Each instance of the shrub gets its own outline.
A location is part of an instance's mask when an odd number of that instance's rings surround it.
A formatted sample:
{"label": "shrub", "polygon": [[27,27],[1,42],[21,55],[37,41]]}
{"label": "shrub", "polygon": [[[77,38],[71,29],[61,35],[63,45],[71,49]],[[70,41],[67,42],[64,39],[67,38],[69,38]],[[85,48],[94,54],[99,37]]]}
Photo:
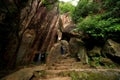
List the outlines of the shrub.
{"label": "shrub", "polygon": [[90,2],[89,0],[80,0],[77,6],[76,5],[74,12],[73,10],[72,18],[75,23],[79,22],[82,18],[84,18],[90,14],[97,13],[99,9],[100,4],[99,6],[99,4],[94,2]]}
{"label": "shrub", "polygon": [[113,32],[118,32],[119,31],[120,33],[120,24],[117,23],[120,19],[116,18],[112,18],[104,19],[101,20],[101,19],[100,15],[96,15],[98,16],[89,16],[87,17],[79,23],[78,22],[77,29],[78,30],[85,30],[83,31],[96,39],[98,39],[102,38],[106,39],[112,35],[113,35]]}
{"label": "shrub", "polygon": [[74,6],[69,2],[60,2],[59,4],[60,12],[61,14],[69,12],[72,13],[74,9]]}
{"label": "shrub", "polygon": [[[77,30],[80,31],[82,30],[83,31],[91,36],[95,39],[99,40],[103,39],[106,40],[107,38],[111,38],[117,41],[119,41],[119,39],[120,35],[118,35],[120,32],[120,17],[119,19],[120,13],[120,1],[116,0],[115,1],[111,0],[106,0],[99,2],[100,3],[94,1],[92,2],[89,0],[80,0],[77,6],[76,6],[74,11],[73,12],[72,17],[73,21],[77,24]],[[103,11],[101,14],[102,9]]]}

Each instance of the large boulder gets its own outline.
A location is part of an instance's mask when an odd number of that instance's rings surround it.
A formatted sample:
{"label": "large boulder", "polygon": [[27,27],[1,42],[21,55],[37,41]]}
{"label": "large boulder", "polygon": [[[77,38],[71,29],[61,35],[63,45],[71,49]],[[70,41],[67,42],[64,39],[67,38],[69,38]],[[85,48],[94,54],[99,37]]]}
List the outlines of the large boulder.
{"label": "large boulder", "polygon": [[76,28],[75,24],[70,24],[66,26],[63,30],[63,32],[67,33],[71,33],[72,34],[74,29]]}
{"label": "large boulder", "polygon": [[[37,72],[38,74],[39,72],[39,76],[46,68],[46,66],[44,65],[40,66],[39,66],[28,68],[24,68],[10,74],[2,78],[0,78],[0,80],[33,80],[32,78],[32,77],[36,76],[34,77],[38,76]],[[39,79],[34,79],[34,80],[38,80]]]}
{"label": "large boulder", "polygon": [[75,38],[71,38],[69,43],[70,45],[70,52],[72,56],[77,56],[78,60],[79,59],[84,63],[88,63],[88,58],[86,49],[84,45],[84,43],[81,39]]}
{"label": "large boulder", "polygon": [[80,31],[76,30],[76,23],[75,25],[70,16],[70,15],[69,11],[68,13],[66,13],[62,15],[61,14],[61,18],[60,21],[61,25],[60,29],[62,33],[62,39],[64,39],[68,41],[71,40],[69,39],[73,37],[82,38],[86,38],[87,37],[86,33],[85,35],[83,31]]}
{"label": "large boulder", "polygon": [[117,60],[120,60],[120,44],[110,39],[109,38],[106,42],[102,51],[103,55],[105,55],[109,57],[113,60],[117,62],[120,62]]}
{"label": "large boulder", "polygon": [[47,59],[46,61],[47,65],[51,65],[57,61],[57,59],[59,59],[61,52],[60,54],[61,51],[60,50],[61,44],[60,43],[56,43],[56,45],[55,43],[48,54]]}
{"label": "large boulder", "polygon": [[87,64],[86,63],[88,64],[88,60],[87,51],[85,47],[84,46],[80,46],[79,49],[78,53],[77,54],[78,59],[80,59],[83,64]]}
{"label": "large boulder", "polygon": [[31,78],[33,74],[33,70],[28,68],[26,69],[22,69],[18,71],[16,71],[16,72],[9,75],[1,79],[0,80],[30,80],[30,78]]}
{"label": "large boulder", "polygon": [[101,55],[101,49],[103,48],[95,46],[92,50],[88,51],[88,56],[92,57],[96,57]]}
{"label": "large boulder", "polygon": [[69,47],[69,43],[65,40],[61,40],[62,47],[63,45],[64,47],[65,54],[70,54]]}
{"label": "large boulder", "polygon": [[74,31],[74,30],[76,27],[76,26],[72,21],[71,16],[70,18],[70,13],[66,13],[62,15],[61,16],[61,21],[62,25],[61,30],[62,32],[67,34],[68,35],[72,35],[77,36],[81,35],[79,33]]}
{"label": "large boulder", "polygon": [[100,64],[106,66],[106,65],[109,66],[113,67],[115,64],[112,60],[108,58],[102,58],[104,57],[100,58]]}
{"label": "large boulder", "polygon": [[69,54],[69,45],[67,41],[63,40],[61,40],[61,41],[53,45],[53,46],[48,54],[46,63],[48,64],[46,65],[50,65],[49,66],[53,64],[58,61],[61,57],[62,53],[61,48],[61,46],[64,46],[64,54]]}

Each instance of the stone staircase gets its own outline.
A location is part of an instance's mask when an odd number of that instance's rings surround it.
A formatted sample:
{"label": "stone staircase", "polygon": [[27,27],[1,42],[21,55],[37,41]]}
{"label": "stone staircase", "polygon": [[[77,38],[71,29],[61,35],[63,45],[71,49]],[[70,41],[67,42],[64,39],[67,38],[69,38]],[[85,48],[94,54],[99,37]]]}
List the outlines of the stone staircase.
{"label": "stone staircase", "polygon": [[53,65],[48,67],[48,70],[50,68],[52,70],[66,70],[70,69],[73,65],[74,62],[76,62],[74,58],[65,58],[61,59],[55,63]]}
{"label": "stone staircase", "polygon": [[[86,72],[83,74],[89,73],[93,72],[94,73],[95,71],[95,74],[101,72],[105,73],[106,76],[108,74],[106,72],[110,70],[108,69],[102,69],[98,68],[100,69],[93,68],[86,64],[83,65],[81,62],[77,62],[75,58],[68,57],[64,57],[60,59],[58,60],[60,61],[58,61],[52,65],[51,66],[47,66],[45,71],[46,73],[43,77],[39,77],[38,79],[33,78],[35,79],[30,79],[33,80],[75,80],[70,77],[70,73],[75,72],[81,72],[79,73],[84,72]],[[112,71],[118,71],[118,69],[112,69]],[[87,79],[79,79],[82,80],[89,80]],[[120,73],[120,70],[119,71]]]}
{"label": "stone staircase", "polygon": [[[65,75],[67,72],[72,71],[75,69],[79,68],[83,68],[82,67],[83,64],[81,62],[77,62],[75,58],[68,57],[64,57],[62,58],[58,61],[52,65],[51,66],[47,66],[46,71],[45,69],[45,74],[42,75],[46,75],[45,76],[37,78],[34,77],[34,78],[30,80],[72,80],[71,77],[70,77],[67,75]],[[86,68],[90,67],[86,65]],[[85,64],[84,67],[85,69]]]}
{"label": "stone staircase", "polygon": [[62,58],[58,61],[52,65],[51,66],[47,66],[46,70],[44,71],[46,72],[45,76],[41,77],[40,77],[37,79],[34,78],[30,80],[71,80],[71,77],[67,76],[61,76],[60,73],[67,71],[68,71],[73,67],[73,63],[77,61],[73,58],[67,57],[66,58]]}
{"label": "stone staircase", "polygon": [[[100,78],[102,77],[104,78],[105,76],[105,79],[104,80],[119,80],[118,78],[116,79],[111,79],[115,77],[113,76],[119,76],[120,79],[120,69],[111,69],[95,68],[88,66],[90,65],[84,64],[84,66],[81,62],[77,62],[75,58],[67,57],[63,57],[61,58],[57,62],[50,66],[49,66],[45,64],[37,66],[35,66],[28,68],[28,67],[21,69],[18,71],[14,72],[14,73],[7,76],[2,79],[0,79],[0,80],[101,80],[103,79],[99,79],[98,78],[98,73],[100,76]],[[92,75],[94,74],[97,78],[95,79],[87,79],[91,77],[89,75],[93,76]],[[77,77],[77,79],[75,79],[73,78]],[[75,75],[76,73],[77,75],[77,76]],[[110,77],[110,79],[107,78]],[[79,77],[78,75],[79,73]],[[82,78],[83,75],[83,79]]]}

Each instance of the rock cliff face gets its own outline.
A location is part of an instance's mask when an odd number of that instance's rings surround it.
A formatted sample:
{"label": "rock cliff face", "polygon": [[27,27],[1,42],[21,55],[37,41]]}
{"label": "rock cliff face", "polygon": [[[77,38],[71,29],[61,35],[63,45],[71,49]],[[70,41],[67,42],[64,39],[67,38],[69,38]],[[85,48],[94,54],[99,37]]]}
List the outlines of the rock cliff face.
{"label": "rock cliff face", "polygon": [[[96,46],[91,45],[89,37],[89,36],[80,31],[80,32],[75,31],[76,26],[75,25],[69,17],[69,13],[64,14],[60,18],[58,8],[58,1],[56,0],[7,0],[9,1],[0,0],[0,69],[2,69],[6,67],[13,67],[17,65],[26,64],[33,62],[36,57],[37,54],[42,53],[40,54],[49,53],[48,57],[47,58],[47,63],[51,63],[57,61],[57,60],[61,54],[61,43],[59,42],[62,42],[66,48],[64,51],[68,53],[71,53],[71,55],[76,55],[78,59],[79,59],[84,63],[88,63],[88,57],[94,57],[95,61],[100,57],[104,54],[113,59],[113,58],[118,59],[114,61],[119,61],[120,57],[120,48],[119,50],[120,45],[119,45],[114,42],[110,40],[108,40],[108,41],[102,49],[102,47],[100,48]],[[90,52],[88,48],[88,47],[89,46],[90,46]],[[102,62],[104,62],[109,61],[107,60],[105,61],[101,61]],[[89,43],[90,43],[90,45],[85,45]],[[100,62],[100,58],[98,61],[99,62]],[[85,41],[86,38],[87,41]],[[99,1],[101,0],[96,0]],[[104,60],[104,56],[103,59]]]}
{"label": "rock cliff face", "polygon": [[[44,53],[50,50],[52,46],[57,40],[57,32],[59,24],[59,18],[58,5],[57,0],[28,0],[21,2],[23,1],[16,1],[10,0],[7,2],[2,2],[6,4],[6,6],[7,8],[5,10],[11,6],[11,9],[8,9],[8,10],[13,10],[13,12],[15,12],[15,10],[17,10],[15,14],[11,12],[11,15],[7,16],[8,12],[7,12],[0,13],[0,18],[2,14],[3,16],[0,21],[0,26],[1,24],[4,28],[6,25],[4,24],[10,25],[11,27],[15,26],[15,30],[13,31],[10,31],[7,35],[8,40],[6,41],[7,43],[5,47],[3,48],[5,48],[4,52],[2,48],[0,48],[0,58],[2,62],[0,62],[1,63],[6,63],[1,66],[10,66],[23,64],[27,64],[33,61],[35,54],[40,53]],[[11,23],[6,21],[5,20],[3,17],[7,18],[5,19],[10,19]],[[3,47],[2,43],[1,42],[0,47]],[[4,11],[1,9],[0,7],[0,11]],[[13,30],[13,28],[11,28],[12,30]],[[24,3],[24,7],[23,5]],[[1,32],[0,34],[1,36]],[[7,27],[8,29],[8,26]]]}

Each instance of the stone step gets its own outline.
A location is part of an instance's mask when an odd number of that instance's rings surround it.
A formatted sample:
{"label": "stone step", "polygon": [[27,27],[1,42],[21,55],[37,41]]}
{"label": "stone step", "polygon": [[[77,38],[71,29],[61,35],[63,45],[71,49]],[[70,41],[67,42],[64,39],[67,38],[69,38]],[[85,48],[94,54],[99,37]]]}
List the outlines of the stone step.
{"label": "stone step", "polygon": [[72,63],[60,63],[62,64],[58,63],[56,63],[52,66],[72,66],[74,64]]}
{"label": "stone step", "polygon": [[70,68],[72,69],[64,70],[46,70],[46,72],[53,74],[57,74],[61,72],[70,71],[85,72],[108,72],[106,71],[112,72],[116,72],[120,73],[120,69],[82,69]]}
{"label": "stone step", "polygon": [[68,76],[62,76],[58,74],[62,72],[67,72],[65,71],[69,72],[70,71],[83,72],[89,73],[90,72],[95,73],[99,73],[99,72],[103,73],[104,71],[104,73],[109,72],[107,73],[111,72],[112,74],[113,71],[117,73],[114,74],[116,74],[120,73],[120,70],[118,69],[69,69],[67,70],[46,70],[46,72],[49,73],[49,76],[45,78],[47,79],[39,79],[42,80],[70,80],[72,79]]}
{"label": "stone step", "polygon": [[66,68],[66,70],[71,68],[71,66],[66,66],[63,65],[59,66],[51,66],[47,69],[52,70],[65,70]]}
{"label": "stone step", "polygon": [[69,77],[56,77],[52,78],[44,79],[38,79],[41,80],[73,80]]}
{"label": "stone step", "polygon": [[61,63],[59,64],[64,63],[72,63],[77,61],[73,58],[74,59],[70,58],[72,59],[64,59],[56,63]]}
{"label": "stone step", "polygon": [[70,69],[70,66],[60,66],[55,68],[57,70],[66,70]]}

